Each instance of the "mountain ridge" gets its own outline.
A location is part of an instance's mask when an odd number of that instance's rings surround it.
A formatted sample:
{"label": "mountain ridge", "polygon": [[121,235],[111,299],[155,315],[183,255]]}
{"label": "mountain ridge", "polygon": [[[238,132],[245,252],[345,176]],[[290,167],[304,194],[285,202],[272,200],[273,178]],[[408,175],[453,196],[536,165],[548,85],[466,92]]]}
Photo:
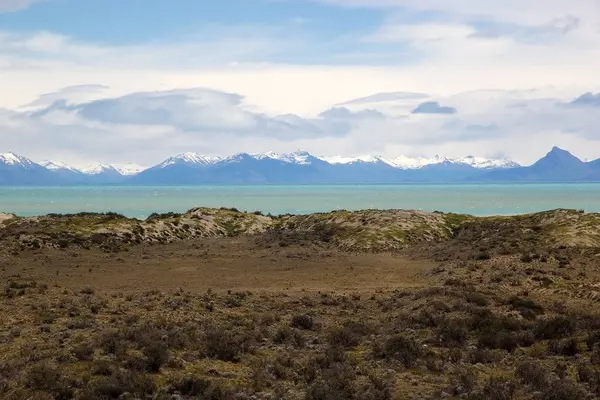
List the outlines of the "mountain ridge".
{"label": "mountain ridge", "polygon": [[394,158],[370,155],[352,157],[336,156],[316,156],[303,150],[287,153],[237,153],[226,157],[206,156],[191,152],[177,154],[145,170],[134,164],[106,164],[98,162],[83,168],[78,168],[59,161],[43,161],[38,163],[14,153],[0,153],[0,185],[93,185],[116,184],[140,185],[265,184],[328,184],[377,183],[388,184],[399,183],[548,182],[600,182],[600,160],[583,161],[559,147],[553,147],[544,157],[529,166],[524,166],[505,158],[488,158],[468,156],[462,158],[432,157],[411,157],[401,156]]}

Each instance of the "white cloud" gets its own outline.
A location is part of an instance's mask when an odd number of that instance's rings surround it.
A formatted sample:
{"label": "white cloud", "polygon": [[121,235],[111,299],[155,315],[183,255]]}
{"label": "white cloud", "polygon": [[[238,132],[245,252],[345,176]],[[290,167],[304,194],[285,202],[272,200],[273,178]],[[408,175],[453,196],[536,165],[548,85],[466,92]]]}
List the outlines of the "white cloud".
{"label": "white cloud", "polygon": [[574,97],[566,97],[548,87],[544,90],[514,91],[477,91],[433,98],[434,102],[456,106],[458,113],[443,115],[410,113],[423,99],[416,96],[409,107],[404,107],[407,98],[399,97],[396,101],[405,108],[396,108],[389,98],[384,108],[374,109],[381,97],[377,95],[370,96],[374,103],[349,101],[353,108],[337,107],[326,110],[317,118],[259,113],[240,95],[205,89],[193,89],[158,92],[144,92],[77,103],[70,96],[78,97],[77,90],[64,90],[57,94],[45,94],[56,99],[53,103],[42,102],[36,111],[0,111],[1,136],[4,148],[37,159],[53,158],[77,164],[92,160],[116,163],[135,162],[144,165],[154,164],[176,153],[192,151],[213,155],[223,155],[239,152],[289,151],[301,148],[318,155],[340,154],[349,156],[369,153],[392,157],[402,155],[443,155],[457,157],[469,155],[492,156],[509,156],[522,163],[532,162],[554,145],[564,147],[585,158],[596,158],[600,134],[596,129],[596,122],[600,116],[600,107],[565,107]]}
{"label": "white cloud", "polygon": [[442,12],[455,18],[483,19],[525,25],[537,25],[544,24],[550,21],[572,15],[585,17],[586,20],[600,21],[600,4],[595,0],[505,0],[501,1],[487,0],[318,0],[325,3],[356,7],[379,7],[388,8],[401,7],[419,11],[433,11]]}
{"label": "white cloud", "polygon": [[29,7],[32,3],[43,1],[41,0],[0,0],[0,12],[10,12],[20,10]]}

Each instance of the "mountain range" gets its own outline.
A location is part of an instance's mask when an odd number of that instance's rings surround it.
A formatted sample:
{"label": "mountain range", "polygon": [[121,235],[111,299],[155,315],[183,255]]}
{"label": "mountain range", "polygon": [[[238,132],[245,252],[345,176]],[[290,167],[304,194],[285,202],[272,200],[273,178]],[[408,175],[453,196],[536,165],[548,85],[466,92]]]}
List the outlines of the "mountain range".
{"label": "mountain range", "polygon": [[545,156],[531,166],[522,166],[508,159],[489,159],[470,156],[458,160],[438,156],[431,158],[413,158],[407,157],[387,158],[370,155],[352,158],[339,156],[327,157],[317,157],[307,152],[250,154],[240,153],[226,157],[203,156],[195,153],[184,153],[171,157],[159,164],[146,169],[140,168],[134,164],[116,165],[97,163],[80,169],[57,161],[43,161],[38,163],[13,153],[0,153],[0,185],[37,185],[41,186],[122,184],[127,185],[189,185],[218,184],[237,185],[260,184],[281,184],[405,183],[542,182],[591,182],[600,181],[600,159],[586,163],[565,150],[555,147]]}

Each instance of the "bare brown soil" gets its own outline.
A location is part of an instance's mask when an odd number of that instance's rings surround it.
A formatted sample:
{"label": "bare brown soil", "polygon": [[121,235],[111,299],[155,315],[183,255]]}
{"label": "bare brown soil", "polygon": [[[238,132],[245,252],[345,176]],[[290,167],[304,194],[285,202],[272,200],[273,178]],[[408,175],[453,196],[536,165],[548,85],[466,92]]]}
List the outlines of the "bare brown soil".
{"label": "bare brown soil", "polygon": [[326,291],[369,292],[380,289],[389,290],[420,284],[417,275],[435,266],[433,262],[408,260],[401,256],[388,253],[373,254],[367,253],[349,253],[321,246],[266,247],[257,245],[254,237],[243,236],[235,238],[211,238],[166,244],[132,246],[126,250],[115,253],[94,249],[48,249],[23,251],[17,256],[8,252],[0,256],[0,276],[4,282],[15,277],[29,279],[74,290],[90,287],[102,293],[156,290],[166,291],[182,289],[188,291],[203,292],[209,289],[216,291],[274,291],[295,294],[307,291]]}

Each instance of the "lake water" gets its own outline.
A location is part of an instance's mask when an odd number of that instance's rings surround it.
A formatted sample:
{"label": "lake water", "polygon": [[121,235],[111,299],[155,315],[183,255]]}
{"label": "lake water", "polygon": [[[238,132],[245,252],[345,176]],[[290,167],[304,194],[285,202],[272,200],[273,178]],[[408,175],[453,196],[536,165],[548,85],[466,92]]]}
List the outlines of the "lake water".
{"label": "lake water", "polygon": [[216,207],[233,207],[249,211],[259,210],[265,213],[304,213],[321,212],[339,209],[412,209],[464,213],[483,215],[518,214],[560,208],[584,209],[589,212],[600,212],[600,184],[540,184],[486,185],[413,185],[279,186],[212,186],[190,187],[132,187],[122,186],[100,187],[0,187],[0,212],[11,212],[21,216],[28,216],[52,213],[99,212],[114,211],[131,217],[144,218],[154,212],[182,212],[197,206]]}

